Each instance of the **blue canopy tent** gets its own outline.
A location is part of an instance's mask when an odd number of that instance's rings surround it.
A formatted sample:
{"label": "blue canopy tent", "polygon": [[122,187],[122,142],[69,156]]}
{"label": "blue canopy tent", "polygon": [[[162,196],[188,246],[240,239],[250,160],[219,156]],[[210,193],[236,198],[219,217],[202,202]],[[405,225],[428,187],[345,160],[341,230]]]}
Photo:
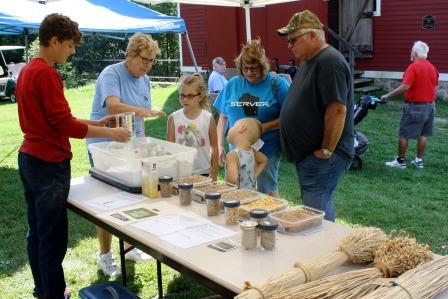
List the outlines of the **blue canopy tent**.
{"label": "blue canopy tent", "polygon": [[79,24],[80,31],[88,33],[131,33],[140,32],[149,34],[164,33],[173,33],[184,34],[196,69],[197,65],[188,35],[184,20],[179,17],[167,16],[127,0],[59,0],[55,1],[49,0],[45,1],[29,0],[0,0],[0,35],[25,35],[25,41],[27,48],[27,35],[31,33],[37,33],[40,24],[46,15],[53,13],[60,13],[68,16]]}

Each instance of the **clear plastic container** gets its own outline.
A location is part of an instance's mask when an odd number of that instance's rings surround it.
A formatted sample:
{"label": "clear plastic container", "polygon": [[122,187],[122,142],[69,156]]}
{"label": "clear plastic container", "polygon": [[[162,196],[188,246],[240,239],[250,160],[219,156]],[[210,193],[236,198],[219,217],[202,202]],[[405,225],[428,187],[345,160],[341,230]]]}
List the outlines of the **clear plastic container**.
{"label": "clear plastic container", "polygon": [[211,193],[206,193],[205,196],[207,211],[207,216],[216,216],[220,214],[220,202],[221,194],[218,192],[209,192]]}
{"label": "clear plastic container", "polygon": [[160,176],[159,179],[160,193],[162,198],[168,198],[172,196],[173,188],[173,177],[169,176]]}
{"label": "clear plastic container", "polygon": [[224,208],[224,212],[225,220],[226,224],[231,225],[237,224],[239,220],[239,211],[240,201],[236,199],[232,199],[224,201],[223,202]]}
{"label": "clear plastic container", "polygon": [[120,113],[115,115],[116,121],[116,127],[125,128],[126,128],[131,132],[131,136],[132,138],[136,137],[135,118],[135,112],[123,112],[125,113]]}
{"label": "clear plastic container", "polygon": [[264,220],[259,223],[258,226],[260,233],[260,244],[263,249],[268,250],[272,250],[275,248],[276,242],[276,232],[278,225],[277,223],[270,221],[268,221]]}
{"label": "clear plastic container", "polygon": [[197,151],[196,149],[167,141],[149,137],[137,137],[126,143],[120,143],[115,141],[94,143],[88,145],[89,151],[92,155],[95,170],[105,174],[114,178],[128,186],[137,187],[141,186],[141,168],[142,162],[153,161],[157,163],[158,171],[159,176],[167,175],[175,178],[187,176],[191,175],[193,170],[193,164]]}
{"label": "clear plastic container", "polygon": [[285,209],[288,205],[288,203],[286,200],[273,197],[269,196],[265,196],[261,198],[253,201],[247,204],[241,205],[240,210],[240,216],[247,218],[251,217],[250,216],[249,214],[252,209],[264,209],[271,213]]}
{"label": "clear plastic container", "polygon": [[322,225],[323,219],[326,212],[305,206],[298,206],[294,208],[289,208],[282,211],[277,212],[270,215],[271,219],[278,223],[278,231],[282,233],[288,233],[293,234],[298,233],[304,230],[311,229]]}
{"label": "clear plastic container", "polygon": [[245,221],[241,223],[240,228],[242,231],[242,237],[241,242],[243,247],[247,250],[255,249],[257,246],[257,223],[253,221]]}
{"label": "clear plastic container", "polygon": [[189,183],[182,183],[178,185],[179,198],[181,206],[182,205],[190,205],[192,201],[192,192],[193,184]]}

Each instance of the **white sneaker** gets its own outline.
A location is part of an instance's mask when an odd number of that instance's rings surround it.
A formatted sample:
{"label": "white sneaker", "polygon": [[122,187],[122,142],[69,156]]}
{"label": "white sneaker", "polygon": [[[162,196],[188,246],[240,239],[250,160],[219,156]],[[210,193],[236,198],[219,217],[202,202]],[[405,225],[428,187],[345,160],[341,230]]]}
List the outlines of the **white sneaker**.
{"label": "white sneaker", "polygon": [[416,167],[416,168],[420,168],[420,169],[424,168],[424,164],[422,159],[415,158],[415,159],[410,162],[411,164],[412,165]]}
{"label": "white sneaker", "polygon": [[111,251],[109,253],[103,254],[97,253],[98,263],[98,267],[103,271],[104,275],[111,276],[117,276],[121,275],[121,270],[116,264],[115,260]]}
{"label": "white sneaker", "polygon": [[387,167],[396,168],[405,169],[406,167],[406,163],[404,162],[400,162],[396,159],[398,158],[397,156],[394,160],[387,162],[385,162],[385,164]]}
{"label": "white sneaker", "polygon": [[136,262],[144,261],[148,260],[153,259],[153,257],[145,253],[139,249],[137,248],[135,248],[127,253],[126,252],[125,258]]}

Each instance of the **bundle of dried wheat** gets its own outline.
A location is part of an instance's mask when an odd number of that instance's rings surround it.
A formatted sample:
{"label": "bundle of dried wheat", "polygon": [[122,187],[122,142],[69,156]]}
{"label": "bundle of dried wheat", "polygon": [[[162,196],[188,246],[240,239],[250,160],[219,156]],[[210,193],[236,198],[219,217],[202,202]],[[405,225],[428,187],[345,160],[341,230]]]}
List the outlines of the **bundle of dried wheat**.
{"label": "bundle of dried wheat", "polygon": [[341,241],[338,250],[314,259],[304,264],[296,263],[293,269],[278,276],[269,279],[259,286],[253,286],[248,282],[245,283],[245,291],[234,298],[241,299],[258,299],[271,298],[276,295],[279,291],[287,290],[293,287],[319,278],[334,270],[341,265],[348,262],[355,263],[368,263],[373,261],[374,256],[373,252],[389,237],[379,228],[367,227],[355,229],[350,235]]}
{"label": "bundle of dried wheat", "polygon": [[381,287],[361,299],[398,299],[421,298],[432,298],[442,291],[448,288],[448,257],[442,257],[420,265],[413,269],[408,271],[401,275],[395,280],[389,282],[383,287]]}
{"label": "bundle of dried wheat", "polygon": [[351,271],[327,277],[305,284],[285,289],[280,289],[270,298],[295,299],[323,299],[327,298],[338,299],[347,299],[360,298],[376,289],[380,286],[374,283],[378,278],[389,277],[394,277],[423,263],[432,259],[432,254],[429,250],[427,245],[418,244],[415,239],[404,237],[394,239],[385,241],[375,252],[374,267],[366,269]]}

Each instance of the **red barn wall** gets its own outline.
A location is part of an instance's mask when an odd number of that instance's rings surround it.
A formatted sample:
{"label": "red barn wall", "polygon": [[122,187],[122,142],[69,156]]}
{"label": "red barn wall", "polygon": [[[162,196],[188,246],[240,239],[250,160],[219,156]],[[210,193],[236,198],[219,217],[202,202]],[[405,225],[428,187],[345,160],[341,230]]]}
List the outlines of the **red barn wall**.
{"label": "red barn wall", "polygon": [[[420,40],[428,43],[430,50],[427,58],[443,73],[448,73],[448,0],[409,0],[405,1],[389,0],[381,0],[381,16],[374,17],[374,55],[373,59],[359,60],[357,62],[356,68],[362,70],[391,71],[404,71],[410,62],[410,50],[414,41]],[[435,29],[428,30],[422,29],[422,17],[426,15],[431,15],[436,17],[436,24]]]}

